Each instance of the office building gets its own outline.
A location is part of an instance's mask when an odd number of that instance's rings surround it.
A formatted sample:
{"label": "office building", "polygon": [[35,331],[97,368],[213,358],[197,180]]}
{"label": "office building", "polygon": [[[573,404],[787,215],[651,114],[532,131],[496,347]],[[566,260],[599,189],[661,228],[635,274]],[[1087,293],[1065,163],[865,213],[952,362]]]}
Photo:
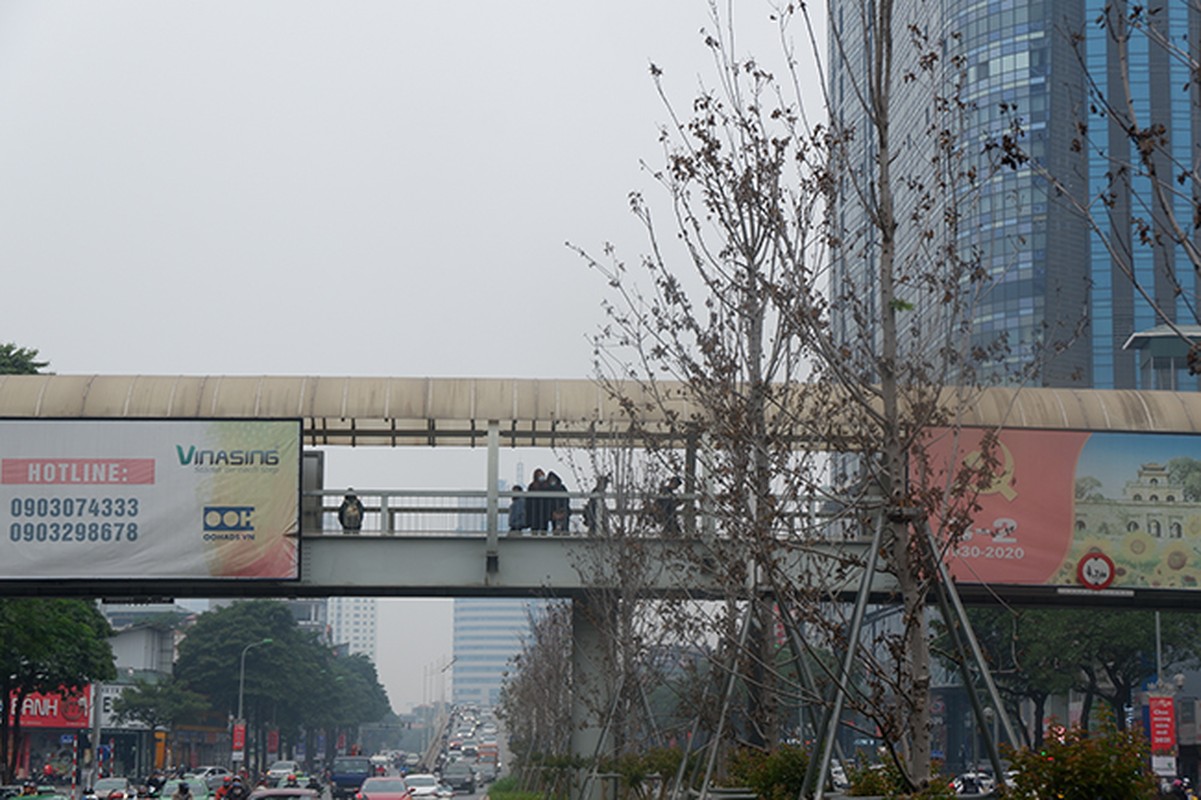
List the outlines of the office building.
{"label": "office building", "polygon": [[346,654],[365,654],[375,663],[377,654],[378,599],[371,597],[348,597],[342,598],[330,597],[328,601],[327,619],[330,635],[330,641],[334,647],[345,649]]}
{"label": "office building", "polygon": [[[1095,115],[1089,85],[1119,105],[1125,105],[1114,27],[1096,24],[1108,5],[1120,15],[1125,4],[1096,0],[901,0],[896,4],[893,126],[897,185],[918,164],[928,163],[934,146],[930,129],[940,108],[923,81],[903,81],[917,57],[906,26],[918,22],[931,34],[930,52],[938,53],[944,98],[953,79],[963,78],[962,105],[946,112],[946,120],[959,134],[963,157],[977,166],[978,190],[959,185],[947,199],[961,214],[955,237],[962,255],[978,259],[989,280],[971,313],[974,343],[982,345],[1006,333],[1012,351],[1009,366],[1021,365],[1041,348],[1067,346],[1039,369],[1037,384],[1062,387],[1197,389],[1197,378],[1187,375],[1183,360],[1155,362],[1149,349],[1125,346],[1133,335],[1153,330],[1161,322],[1125,274],[1128,266],[1155,301],[1178,323],[1194,323],[1191,309],[1197,290],[1190,264],[1171,244],[1153,248],[1138,244],[1137,220],[1154,218],[1149,181],[1136,175],[1126,180],[1114,162],[1137,163],[1131,144],[1118,126]],[[1172,156],[1191,168],[1199,141],[1198,89],[1190,82],[1188,64],[1136,31],[1129,39],[1130,101],[1142,124],[1163,123]],[[857,128],[849,170],[869,179],[874,172],[874,141],[857,103],[854,81],[866,74],[859,3],[831,0],[830,89],[832,117]],[[1022,145],[1072,196],[1085,202],[1113,188],[1108,204],[1092,203],[1099,236],[1076,208],[1030,169],[995,169],[984,145],[1006,129],[1017,115],[1025,132]],[[867,291],[873,286],[876,251],[871,235],[856,240],[856,232],[865,230],[863,212],[849,192],[835,216],[848,244],[836,260],[836,277],[856,279]],[[1190,54],[1201,30],[1201,14],[1194,4],[1161,0],[1151,17],[1166,42]],[[906,189],[900,189],[898,216],[904,223],[898,241],[902,260],[925,246],[909,223]],[[1189,226],[1194,218],[1191,186],[1171,201]],[[836,314],[835,329],[850,339],[855,333],[853,320]],[[843,31],[845,62],[836,56],[835,35]],[[1160,173],[1175,175],[1182,170],[1160,159]],[[1170,276],[1173,270],[1186,279],[1178,291]],[[941,218],[938,208],[926,217]]]}
{"label": "office building", "polygon": [[[497,704],[504,678],[530,632],[532,615],[538,613],[542,601],[499,598],[458,598],[454,600],[453,621],[453,682],[452,701],[456,704],[473,704],[485,707]],[[457,531],[483,532],[487,528],[483,498],[462,498]],[[508,491],[509,482],[503,479],[498,481],[498,491]],[[502,513],[501,528],[507,530],[507,517]],[[518,464],[518,476],[524,467]]]}
{"label": "office building", "polygon": [[505,598],[456,598],[454,602],[453,663],[453,682],[452,701],[456,704],[475,704],[481,706],[492,706],[497,703],[505,675],[511,668],[512,659],[520,653],[523,643],[530,632],[532,615],[538,613],[543,601]]}

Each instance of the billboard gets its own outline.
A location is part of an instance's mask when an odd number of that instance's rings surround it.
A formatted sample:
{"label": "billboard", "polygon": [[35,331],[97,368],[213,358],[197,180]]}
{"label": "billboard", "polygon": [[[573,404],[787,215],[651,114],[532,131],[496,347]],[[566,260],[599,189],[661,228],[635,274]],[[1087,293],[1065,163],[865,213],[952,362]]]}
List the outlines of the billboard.
{"label": "billboard", "polygon": [[[86,729],[90,722],[90,710],[91,688],[89,684],[77,690],[64,689],[59,692],[45,693],[30,693],[24,697],[21,706],[21,726],[25,729],[59,729],[63,728]],[[17,709],[17,695],[14,691],[9,698],[9,725],[13,724]]]}
{"label": "billboard", "polygon": [[[990,484],[980,493],[972,527],[949,549],[948,566],[956,580],[965,583],[1009,584],[1086,589],[1201,589],[1201,440],[1195,435],[1033,430],[1001,430]],[[934,436],[928,453],[932,464],[978,460],[984,431],[964,429]]]}
{"label": "billboard", "polygon": [[301,428],[299,420],[21,420],[0,420],[0,579],[296,579],[299,575],[299,535]]}

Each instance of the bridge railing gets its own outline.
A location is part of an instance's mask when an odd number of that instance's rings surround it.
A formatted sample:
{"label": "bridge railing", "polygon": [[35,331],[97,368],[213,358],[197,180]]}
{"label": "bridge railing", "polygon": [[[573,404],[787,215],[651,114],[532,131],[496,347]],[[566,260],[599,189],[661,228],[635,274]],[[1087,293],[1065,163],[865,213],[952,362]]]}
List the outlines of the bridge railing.
{"label": "bridge railing", "polygon": [[[503,535],[588,535],[592,533],[586,521],[585,509],[593,499],[603,506],[600,524],[614,530],[653,534],[678,532],[688,534],[711,530],[711,520],[706,516],[704,499],[698,494],[678,493],[670,496],[652,493],[637,495],[608,493],[601,495],[585,492],[524,492],[498,491],[494,493],[495,518],[490,520],[488,491],[482,490],[444,490],[389,489],[354,491],[366,510],[360,535],[430,535],[485,536],[492,529]],[[338,535],[344,533],[338,519],[338,511],[344,492],[335,490],[305,492],[302,529],[306,534]],[[554,530],[550,521],[543,531],[532,530],[528,525],[520,531],[510,531],[509,510],[514,499],[525,499],[528,517],[531,503],[566,500],[569,512],[564,529]],[[814,510],[815,503],[798,503],[780,514],[782,528],[796,531],[814,525],[821,515]],[[674,522],[665,518],[664,500],[675,506]]]}

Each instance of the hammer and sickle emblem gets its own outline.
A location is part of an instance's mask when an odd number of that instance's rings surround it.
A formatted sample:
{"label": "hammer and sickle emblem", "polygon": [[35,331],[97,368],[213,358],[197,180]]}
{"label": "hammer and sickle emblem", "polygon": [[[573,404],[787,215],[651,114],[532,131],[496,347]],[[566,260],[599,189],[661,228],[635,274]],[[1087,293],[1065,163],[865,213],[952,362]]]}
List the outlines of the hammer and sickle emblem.
{"label": "hammer and sickle emblem", "polygon": [[[1017,492],[1013,485],[1015,466],[1013,457],[1010,451],[1002,442],[998,442],[1002,456],[1002,463],[1000,472],[993,471],[991,482],[980,490],[981,495],[1000,493],[1007,501],[1011,501],[1017,496]],[[965,464],[974,469],[978,467],[984,455],[978,450],[974,450],[965,457]]]}

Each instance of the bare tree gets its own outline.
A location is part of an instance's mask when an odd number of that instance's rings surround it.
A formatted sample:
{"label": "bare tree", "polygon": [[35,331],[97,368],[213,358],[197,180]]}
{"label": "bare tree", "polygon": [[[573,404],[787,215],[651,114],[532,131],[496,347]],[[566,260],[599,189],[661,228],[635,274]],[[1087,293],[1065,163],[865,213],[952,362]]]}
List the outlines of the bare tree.
{"label": "bare tree", "polygon": [[1031,173],[1041,178],[1052,201],[1074,210],[1077,224],[1092,236],[1092,273],[1100,278],[1092,288],[1099,321],[1112,322],[1109,346],[1118,354],[1131,334],[1145,333],[1137,321],[1142,317],[1179,340],[1181,356],[1149,383],[1133,363],[1117,358],[1113,383],[1119,388],[1179,388],[1172,373],[1201,374],[1201,341],[1196,290],[1201,273],[1201,163],[1195,155],[1201,128],[1201,53],[1196,44],[1201,25],[1201,6],[1194,0],[1135,2],[1115,0],[1090,19],[1064,19],[1057,33],[1076,52],[1076,64],[1062,66],[1055,76],[1061,92],[1074,98],[1074,126],[1062,142],[1032,123],[1031,110],[1015,100],[1004,102],[1006,126],[993,132],[988,147],[997,163],[1020,174]]}
{"label": "bare tree", "polygon": [[[962,65],[951,40],[935,36],[923,20],[895,20],[892,0],[840,4],[849,12],[831,33],[831,72],[845,82],[836,113],[820,122],[805,107],[793,35],[817,43],[803,4],[778,13],[783,51],[782,79],[757,59],[738,55],[730,16],[713,3],[711,28],[702,33],[714,59],[714,84],[693,98],[689,115],[680,114],[662,87],[660,67],[650,68],[670,119],[661,134],[664,165],[650,172],[667,200],[669,222],[661,223],[641,193],[630,198],[650,242],[636,275],[609,245],[599,257],[576,248],[612,287],[608,324],[597,338],[597,380],[624,405],[659,474],[681,474],[702,507],[704,524],[689,532],[701,543],[699,566],[722,578],[728,596],[716,629],[722,631],[722,704],[714,740],[727,736],[726,709],[737,685],[747,700],[743,739],[767,747],[781,734],[780,694],[813,699],[814,687],[783,673],[772,631],[777,624],[829,653],[854,648],[837,594],[854,559],[837,553],[818,567],[811,554],[838,529],[857,535],[880,524],[886,569],[895,578],[902,611],[899,627],[859,653],[865,665],[849,693],[853,707],[882,729],[908,782],[918,786],[930,778],[930,648],[925,610],[943,548],[956,540],[971,514],[976,488],[993,466],[987,441],[973,466],[933,464],[923,453],[933,431],[955,430],[956,410],[971,401],[979,382],[1010,377],[1014,356],[1006,341],[973,329],[971,310],[987,277],[960,244],[959,219],[980,177],[979,159],[968,157],[957,133],[967,107],[957,96]],[[1027,349],[1018,375],[1044,353]],[[903,116],[923,96],[921,120]],[[844,680],[830,671],[826,685]]]}

